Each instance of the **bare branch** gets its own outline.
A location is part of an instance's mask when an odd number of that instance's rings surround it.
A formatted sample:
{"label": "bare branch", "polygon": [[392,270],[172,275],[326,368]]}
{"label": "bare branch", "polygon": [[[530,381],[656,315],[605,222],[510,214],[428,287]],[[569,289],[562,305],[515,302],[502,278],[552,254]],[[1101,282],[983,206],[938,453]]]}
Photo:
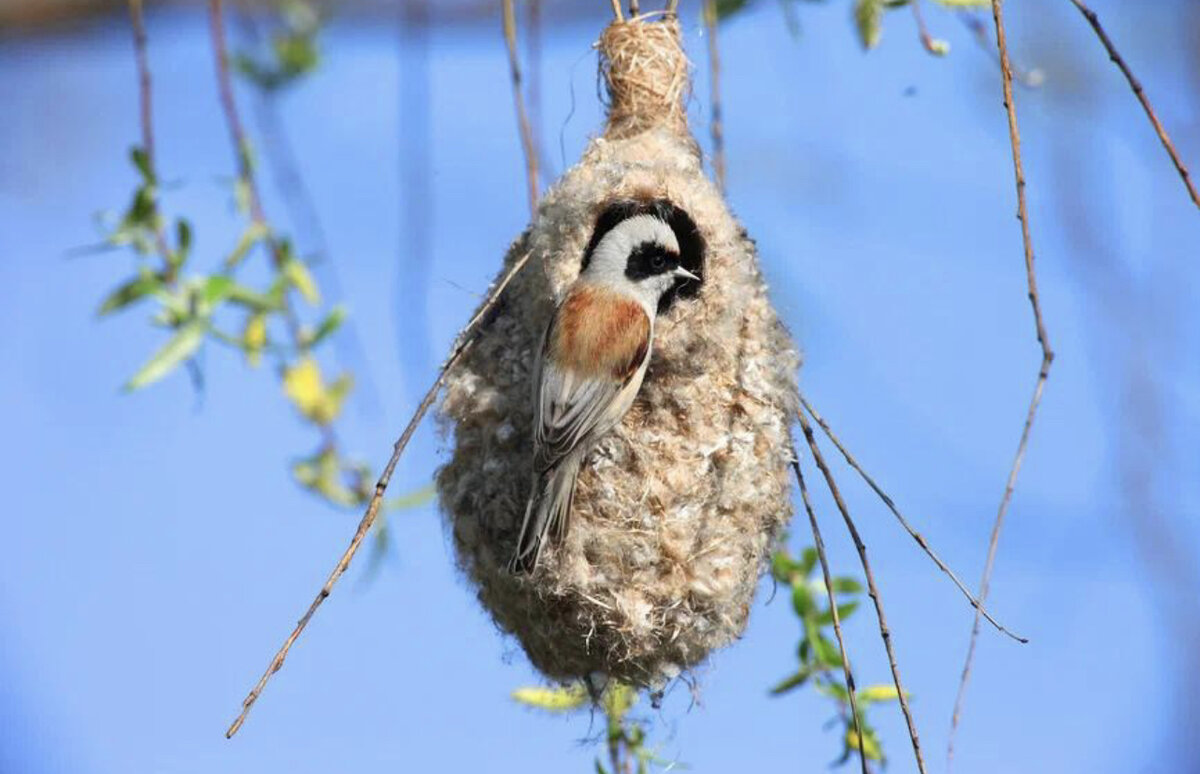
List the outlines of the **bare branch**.
{"label": "bare branch", "polygon": [[529,204],[531,216],[536,215],[539,190],[537,152],[521,86],[521,74],[516,34],[516,22],[514,0],[503,0],[503,34],[506,42],[511,76],[514,104],[517,116],[523,152],[525,156]]}
{"label": "bare branch", "polygon": [[624,20],[624,15],[620,4],[620,0],[610,0],[615,20],[622,23]]}
{"label": "bare branch", "polygon": [[1096,13],[1080,0],[1069,0],[1080,12],[1090,25],[1108,53],[1110,59],[1120,70],[1127,80],[1134,94],[1142,106],[1159,139],[1174,165],[1194,204],[1200,209],[1200,196],[1190,177],[1189,171],[1178,154],[1166,130],[1159,119],[1143,89],[1142,85],[1129,68],[1102,26]]}
{"label": "bare branch", "polygon": [[911,0],[910,5],[917,28],[920,41],[927,52],[936,56],[942,56],[947,52],[944,43],[940,47],[928,30],[920,4],[920,0]]}
{"label": "bare branch", "polygon": [[811,427],[804,413],[800,412],[798,416],[801,428],[814,459],[841,514],[856,548],[868,585],[868,590],[875,607],[881,638],[884,644],[901,708],[905,718],[919,773],[926,774],[917,731],[900,675],[880,595],[868,560],[866,547],[849,513],[834,479],[818,447]]}
{"label": "bare branch", "polygon": [[318,608],[330,594],[337,581],[346,571],[377,517],[384,495],[400,457],[420,423],[437,397],[450,371],[475,342],[482,330],[483,325],[513,277],[524,268],[530,257],[529,252],[521,256],[489,291],[481,307],[459,334],[449,356],[395,444],[390,458],[375,486],[374,493],[351,541],[318,594],[273,658],[265,672],[243,702],[243,709],[226,732],[226,737],[231,738],[242,726],[249,712],[272,676],[281,669],[289,652]]}
{"label": "bare branch", "polygon": [[863,739],[860,717],[857,706],[856,686],[842,632],[838,607],[834,594],[831,575],[823,541],[799,462],[798,455],[793,447],[792,452],[792,464],[798,483],[805,509],[808,516],[816,550],[821,564],[828,601],[832,615],[834,630],[842,658],[844,674],[855,731],[859,740],[858,751],[862,774],[869,774]]}
{"label": "bare branch", "polygon": [[712,161],[714,176],[719,189],[724,193],[726,182],[726,164],[724,144],[723,121],[720,85],[720,62],[718,40],[718,12],[716,0],[705,0],[703,14],[707,38],[710,80],[710,105],[711,113],[710,130],[712,142]]}
{"label": "bare branch", "polygon": [[982,607],[982,603],[974,597],[953,571],[942,561],[925,539],[908,521],[900,512],[892,499],[863,468],[833,432],[828,424],[802,394],[800,398],[803,407],[812,417],[850,465],[864,480],[894,515],[904,529],[916,542],[942,572],[947,575],[975,609],[982,612],[982,616],[1000,632],[1021,643],[1027,643],[1028,639],[1014,633],[999,623]]}
{"label": "bare branch", "polygon": [[[1000,535],[1025,454],[1054,356],[1043,319],[1036,277],[1034,253],[1028,218],[1020,137],[1012,86],[1013,78],[1003,20],[1002,0],[991,0],[1001,66],[1004,100],[1008,121],[1018,205],[1017,215],[1021,226],[1028,294],[1034,319],[1037,339],[1041,348],[1042,358],[1018,445],[992,530],[978,596],[981,605],[986,601]],[[952,765],[955,739],[969,681],[980,627],[981,608],[977,608],[954,708],[947,748],[947,769]]]}

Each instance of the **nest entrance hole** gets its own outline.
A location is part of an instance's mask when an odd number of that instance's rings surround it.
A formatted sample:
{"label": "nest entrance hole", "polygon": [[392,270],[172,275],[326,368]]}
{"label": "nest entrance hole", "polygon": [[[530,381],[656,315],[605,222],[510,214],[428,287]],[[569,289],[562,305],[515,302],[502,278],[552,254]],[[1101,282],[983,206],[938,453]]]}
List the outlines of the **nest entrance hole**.
{"label": "nest entrance hole", "polygon": [[651,215],[667,223],[674,233],[680,248],[680,262],[683,267],[700,278],[699,282],[678,283],[659,301],[658,314],[665,313],[674,303],[676,298],[691,299],[697,297],[705,281],[705,268],[706,248],[704,240],[695,222],[686,210],[663,198],[624,198],[611,201],[601,208],[582,259],[581,270],[586,268],[596,247],[602,238],[619,223],[629,218],[641,215]]}

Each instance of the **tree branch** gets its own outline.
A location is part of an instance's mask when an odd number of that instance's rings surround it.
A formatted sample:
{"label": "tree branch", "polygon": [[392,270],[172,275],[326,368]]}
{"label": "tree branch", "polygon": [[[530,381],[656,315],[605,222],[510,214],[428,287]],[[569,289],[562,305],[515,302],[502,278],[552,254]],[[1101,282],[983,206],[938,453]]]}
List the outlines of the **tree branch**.
{"label": "tree branch", "polygon": [[347,569],[376,519],[385,493],[397,464],[412,436],[438,395],[450,371],[473,345],[482,331],[484,325],[512,278],[523,269],[531,256],[525,252],[489,291],[481,307],[461,331],[451,352],[394,446],[391,456],[375,486],[374,493],[352,539],[318,594],[278,651],[257,683],[244,700],[242,710],[226,732],[226,737],[231,738],[242,726],[249,712],[272,676],[281,669],[289,652],[318,608],[330,594],[337,581]]}
{"label": "tree branch", "polygon": [[710,102],[711,114],[710,129],[712,144],[712,163],[715,180],[720,191],[724,193],[726,182],[726,164],[724,143],[723,120],[720,84],[720,61],[718,41],[718,12],[716,0],[704,0],[703,15],[706,31],[709,64],[710,86]]}
{"label": "tree branch", "polygon": [[1174,165],[1193,203],[1200,209],[1200,196],[1190,177],[1189,171],[1178,154],[1172,141],[1153,108],[1140,82],[1129,68],[1102,26],[1096,13],[1080,0],[1069,0],[1080,12],[1092,28],[1106,50],[1110,59],[1120,70],[1127,80],[1134,94],[1142,106],[1159,139]]}
{"label": "tree branch", "polygon": [[[1043,319],[1036,277],[1034,253],[1028,218],[1020,136],[1013,94],[1013,77],[1003,19],[1002,0],[991,0],[1001,66],[1004,103],[1007,115],[1018,205],[1017,216],[1020,222],[1026,271],[1027,289],[1042,357],[1020,438],[989,540],[988,550],[978,596],[981,605],[986,601],[1000,535],[1020,470],[1054,356]],[[953,712],[947,748],[947,769],[952,765],[955,739],[969,681],[980,627],[980,608],[976,612]]]}
{"label": "tree branch", "polygon": [[502,14],[503,32],[506,43],[510,68],[514,105],[517,116],[520,135],[526,166],[529,205],[531,216],[536,215],[539,190],[537,152],[521,86],[521,74],[516,34],[516,22],[514,0],[503,0],[503,10]]}
{"label": "tree branch", "polygon": [[895,516],[901,525],[943,573],[947,575],[975,609],[1000,632],[1021,643],[1027,643],[1028,639],[1014,633],[995,620],[948,566],[937,555],[927,541],[907,520],[900,512],[892,499],[863,468],[833,432],[828,424],[802,394],[800,398],[803,407],[812,417],[848,463],[864,480]]}
{"label": "tree branch", "polygon": [[905,718],[919,773],[925,774],[925,768],[915,724],[902,683],[881,598],[868,560],[866,547],[849,513],[834,479],[816,443],[811,426],[802,411],[798,415],[801,428],[814,459],[841,514],[857,551],[868,585],[869,594],[875,607],[881,638],[884,644],[901,708]]}
{"label": "tree branch", "polygon": [[869,774],[860,717],[857,706],[856,687],[848,654],[843,637],[837,603],[834,594],[831,575],[823,541],[799,462],[799,457],[793,446],[792,453],[792,466],[795,473],[805,509],[808,516],[816,550],[820,561],[835,633],[842,659],[844,674],[854,726],[859,742],[857,749],[860,761],[862,774]]}

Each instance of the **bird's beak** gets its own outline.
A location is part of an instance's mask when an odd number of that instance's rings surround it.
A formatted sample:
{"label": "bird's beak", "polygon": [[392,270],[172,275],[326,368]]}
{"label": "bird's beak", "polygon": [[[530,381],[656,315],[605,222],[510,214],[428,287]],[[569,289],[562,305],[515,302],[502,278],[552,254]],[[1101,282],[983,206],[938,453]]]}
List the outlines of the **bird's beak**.
{"label": "bird's beak", "polygon": [[677,267],[674,271],[674,275],[677,277],[700,282],[700,278],[696,275],[682,267]]}

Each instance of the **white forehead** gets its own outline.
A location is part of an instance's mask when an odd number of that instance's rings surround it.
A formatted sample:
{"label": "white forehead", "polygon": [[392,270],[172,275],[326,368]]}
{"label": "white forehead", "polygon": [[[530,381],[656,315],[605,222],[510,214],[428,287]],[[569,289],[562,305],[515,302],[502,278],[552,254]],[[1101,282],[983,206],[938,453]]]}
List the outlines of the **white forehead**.
{"label": "white forehead", "polygon": [[679,247],[674,233],[667,223],[660,219],[651,215],[645,214],[625,219],[619,223],[601,240],[601,244],[610,240],[623,242],[627,249],[631,250],[638,245],[647,242],[656,243],[673,252],[679,253]]}
{"label": "white forehead", "polygon": [[610,276],[614,279],[623,276],[629,256],[636,247],[645,243],[655,243],[672,252],[679,253],[679,248],[674,232],[663,220],[650,215],[638,215],[623,220],[606,233],[597,245],[585,273],[596,278]]}

